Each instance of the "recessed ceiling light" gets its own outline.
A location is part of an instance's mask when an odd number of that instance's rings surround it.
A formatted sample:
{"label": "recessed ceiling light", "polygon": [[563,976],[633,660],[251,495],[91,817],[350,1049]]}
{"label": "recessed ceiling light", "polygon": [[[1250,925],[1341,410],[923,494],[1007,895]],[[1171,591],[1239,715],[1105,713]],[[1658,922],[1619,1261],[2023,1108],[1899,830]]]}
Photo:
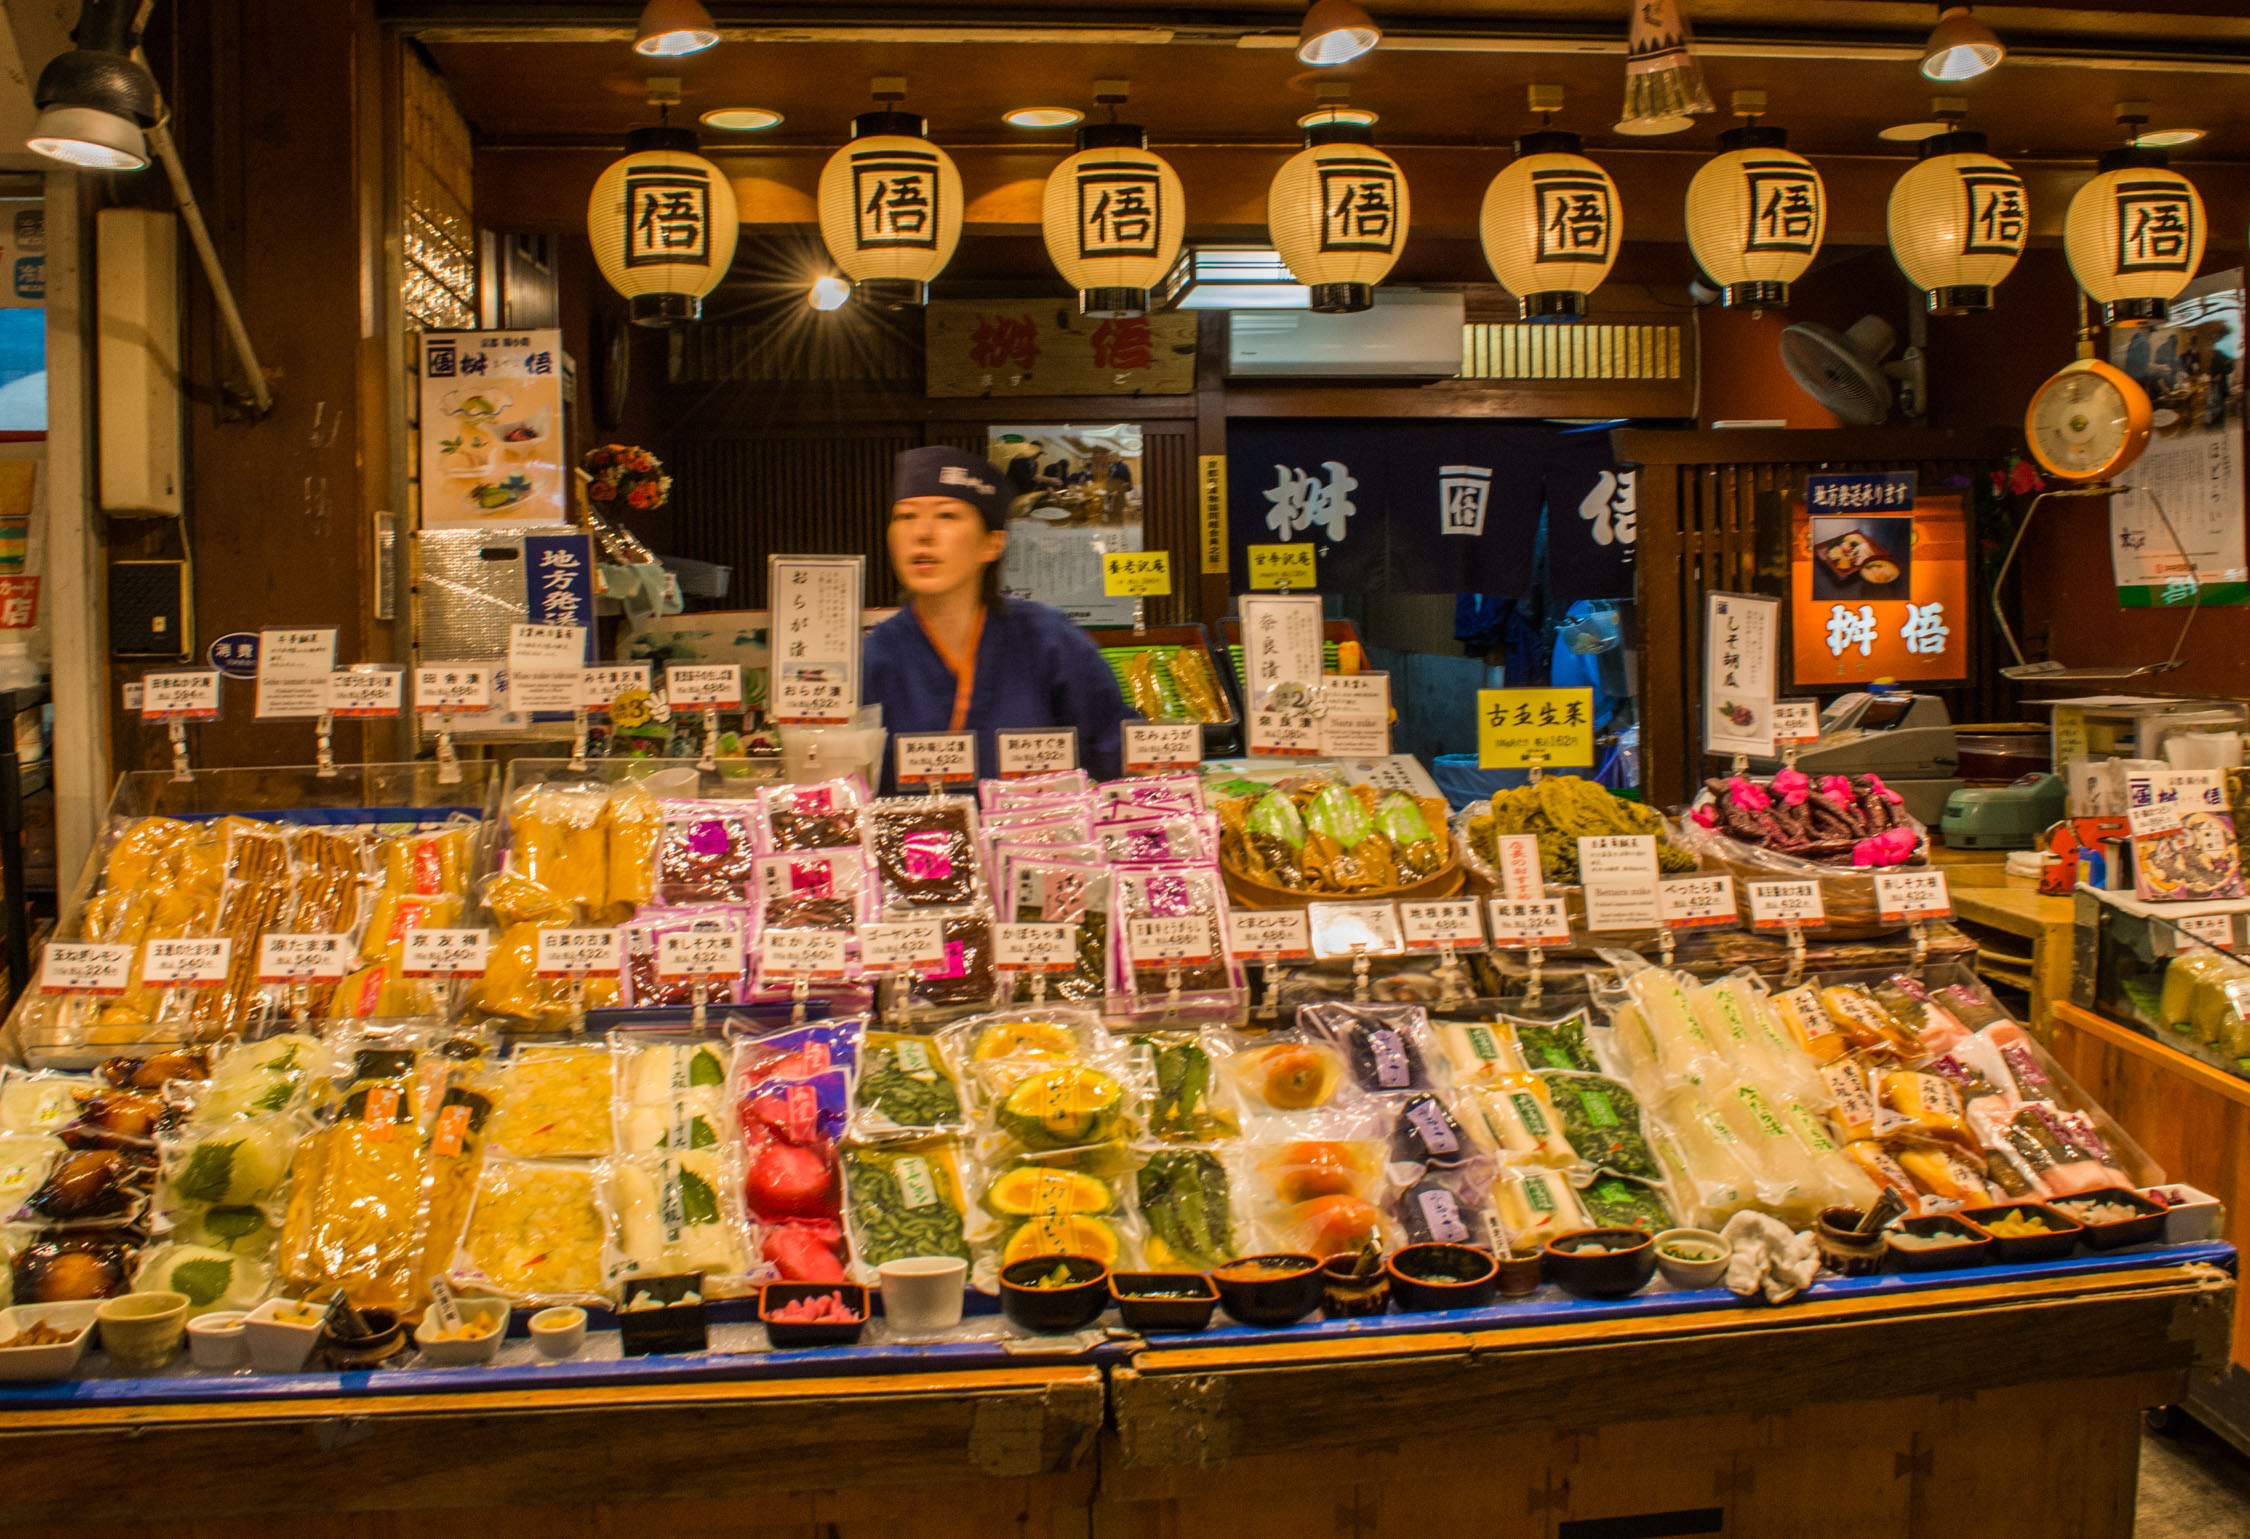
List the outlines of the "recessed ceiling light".
{"label": "recessed ceiling light", "polygon": [[712,109],[701,114],[699,120],[704,126],[717,130],[743,132],[762,130],[780,125],[784,120],[783,114],[775,110],[753,107]]}
{"label": "recessed ceiling light", "polygon": [[2145,148],[2168,148],[2195,142],[2206,136],[2204,130],[2187,128],[2148,131],[2137,135],[2132,142],[2135,146]]}
{"label": "recessed ceiling light", "polygon": [[1006,113],[1003,119],[1011,125],[1022,128],[1041,129],[1072,127],[1083,121],[1084,113],[1076,109],[1064,107],[1018,108]]}
{"label": "recessed ceiling light", "polygon": [[1892,125],[1879,130],[1879,138],[1894,142],[1918,142],[1953,130],[1954,124],[1942,121],[1918,121]]}
{"label": "recessed ceiling light", "polygon": [[1621,121],[1614,125],[1614,131],[1622,135],[1636,137],[1663,136],[1683,131],[1692,126],[1692,119],[1684,115],[1662,115]]}
{"label": "recessed ceiling light", "polygon": [[1320,123],[1342,123],[1372,126],[1379,121],[1379,114],[1373,110],[1360,107],[1338,106],[1325,106],[1301,116],[1295,125],[1302,129]]}

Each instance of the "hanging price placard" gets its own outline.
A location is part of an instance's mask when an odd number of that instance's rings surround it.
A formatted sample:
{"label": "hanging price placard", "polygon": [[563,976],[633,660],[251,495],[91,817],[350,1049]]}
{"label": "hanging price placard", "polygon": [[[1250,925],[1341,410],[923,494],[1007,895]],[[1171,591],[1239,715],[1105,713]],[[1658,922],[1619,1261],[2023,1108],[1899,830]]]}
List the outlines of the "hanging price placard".
{"label": "hanging price placard", "polygon": [[1776,748],[1817,744],[1820,735],[1818,702],[1806,700],[1785,700],[1773,702],[1773,738]]}
{"label": "hanging price placard", "polygon": [[1878,872],[1873,879],[1879,918],[1882,922],[1893,924],[1950,917],[1952,911],[1946,878],[1942,870],[1926,870]]}
{"label": "hanging price placard", "polygon": [[1326,960],[1347,959],[1356,955],[1385,956],[1399,955],[1406,950],[1397,907],[1389,902],[1313,902],[1306,906],[1314,957]]}
{"label": "hanging price placard", "polygon": [[1130,956],[1141,966],[1160,965],[1173,962],[1198,963],[1210,960],[1212,948],[1211,921],[1204,915],[1188,915],[1148,918],[1135,917],[1128,920],[1127,939]]}
{"label": "hanging price placard", "polygon": [[2218,948],[2230,951],[2236,949],[2235,928],[2235,916],[2226,912],[2197,915],[2184,915],[2173,921],[2178,930]]}
{"label": "hanging price placard", "polygon": [[1404,940],[1408,949],[1426,951],[1481,948],[1487,943],[1477,903],[1474,899],[1402,900],[1398,906]]}
{"label": "hanging price placard", "polygon": [[1748,884],[1748,896],[1753,928],[1760,930],[1783,930],[1793,924],[1804,929],[1818,928],[1826,921],[1819,882],[1801,882],[1753,882]]}
{"label": "hanging price placard", "polygon": [[862,964],[870,970],[924,971],[945,966],[947,956],[942,923],[934,918],[871,924],[859,927]]}
{"label": "hanging price placard", "polygon": [[144,675],[141,714],[143,721],[159,721],[177,719],[215,719],[219,714],[220,675],[216,669],[152,674]]}
{"label": "hanging price placard", "polygon": [[143,983],[157,987],[206,987],[222,985],[227,981],[234,943],[227,937],[194,938],[175,937],[150,940],[144,948],[141,975]]}
{"label": "hanging price placard", "polygon": [[338,670],[327,676],[325,699],[328,713],[339,718],[366,718],[395,717],[402,714],[404,671],[394,668]]}
{"label": "hanging price placard", "polygon": [[612,929],[564,928],[540,930],[537,937],[536,975],[542,978],[556,978],[618,974],[623,968],[619,933]]}
{"label": "hanging price placard", "polygon": [[769,688],[771,714],[782,724],[846,724],[854,718],[861,700],[860,670],[864,557],[777,555],[770,558],[768,591],[771,608]]}
{"label": "hanging price placard", "polygon": [[1164,551],[1108,552],[1103,557],[1104,594],[1111,597],[1168,596],[1172,590],[1168,552]]}
{"label": "hanging price placard", "polygon": [[1489,901],[1487,911],[1492,944],[1498,948],[1522,950],[1535,945],[1542,947],[1565,947],[1571,939],[1566,905],[1561,898],[1512,899],[1496,898]]}
{"label": "hanging price placard", "polygon": [[1251,544],[1246,548],[1249,564],[1248,585],[1252,590],[1283,590],[1309,591],[1317,587],[1317,560],[1313,546],[1309,542],[1304,544]]}
{"label": "hanging price placard", "polygon": [[1311,957],[1309,929],[1305,912],[1297,909],[1275,910],[1234,909],[1229,915],[1230,944],[1234,955],[1242,962],[1274,962],[1307,960]]}
{"label": "hanging price placard", "polygon": [[255,715],[260,719],[310,719],[324,712],[328,676],[334,671],[337,631],[335,627],[290,630],[270,629],[261,631],[257,659]]}
{"label": "hanging price placard", "polygon": [[587,630],[583,625],[513,624],[510,631],[508,682],[511,709],[518,712],[535,713],[576,711],[582,699]]}
{"label": "hanging price placard", "polygon": [[44,949],[40,988],[45,993],[77,993],[110,996],[124,994],[129,986],[134,953],[130,946],[104,943],[49,942]]}
{"label": "hanging price placard", "polygon": [[1078,959],[1079,926],[1075,924],[1022,922],[996,924],[994,928],[994,949],[996,965],[1004,970],[1063,972],[1075,969]]}
{"label": "hanging price placard", "polygon": [[742,703],[742,671],[739,664],[681,665],[668,666],[666,673],[666,697],[671,710],[740,710]]}
{"label": "hanging price placard", "polygon": [[894,739],[895,749],[896,779],[900,785],[925,785],[972,781],[977,778],[976,739],[972,733],[932,734],[901,734]]}
{"label": "hanging price placard", "polygon": [[581,701],[586,709],[597,714],[607,714],[618,696],[631,691],[648,691],[652,689],[652,666],[647,663],[611,663],[591,665],[581,671]]}
{"label": "hanging price placard", "polygon": [[1331,757],[1383,758],[1391,754],[1391,699],[1389,674],[1380,672],[1328,675],[1322,682],[1319,705],[1320,752]]}
{"label": "hanging price placard", "polygon": [[[764,931],[761,937],[761,972],[763,977],[783,980],[804,979],[811,980],[843,978],[847,962],[846,936],[834,931],[806,929],[777,929]],[[704,967],[680,969],[684,972],[697,971],[716,972],[733,968]],[[740,936],[734,936],[735,956],[740,955]],[[689,936],[665,937],[685,940],[693,937]]]}
{"label": "hanging price placard", "polygon": [[998,773],[1001,779],[1015,779],[1059,773],[1078,768],[1078,745],[1076,728],[1067,728],[996,732],[995,736]]}
{"label": "hanging price placard", "polygon": [[1127,775],[1143,775],[1193,770],[1200,761],[1202,754],[1202,728],[1195,723],[1175,724],[1129,722],[1122,725],[1123,768]]}
{"label": "hanging price placard", "polygon": [[1320,720],[1309,707],[1254,709],[1246,724],[1245,751],[1252,757],[1316,757],[1322,752]]}
{"label": "hanging price placard", "polygon": [[415,708],[418,714],[481,712],[491,706],[492,668],[482,663],[438,663],[417,667],[415,678]]}
{"label": "hanging price placard", "polygon": [[405,932],[403,974],[413,978],[445,977],[450,978],[481,976],[487,970],[491,933],[482,929],[451,929],[417,928]]}
{"label": "hanging price placard", "polygon": [[269,933],[261,938],[258,962],[258,979],[260,983],[338,982],[347,974],[352,954],[349,936],[323,933]]}
{"label": "hanging price placard", "polygon": [[1732,926],[1738,922],[1733,878],[1725,875],[1684,877],[1663,881],[1659,888],[1660,920],[1666,928],[1675,930]]}

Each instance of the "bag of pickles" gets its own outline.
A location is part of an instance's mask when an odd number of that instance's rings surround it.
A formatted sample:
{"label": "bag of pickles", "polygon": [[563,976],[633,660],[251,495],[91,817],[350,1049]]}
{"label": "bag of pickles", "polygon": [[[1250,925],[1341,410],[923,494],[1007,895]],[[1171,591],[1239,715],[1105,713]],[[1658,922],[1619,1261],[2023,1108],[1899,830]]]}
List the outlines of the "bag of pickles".
{"label": "bag of pickles", "polygon": [[856,1276],[873,1283],[882,1263],[909,1257],[940,1256],[971,1262],[971,1210],[965,1200],[964,1151],[960,1139],[945,1137],[872,1145],[846,1145],[842,1156],[847,1222]]}

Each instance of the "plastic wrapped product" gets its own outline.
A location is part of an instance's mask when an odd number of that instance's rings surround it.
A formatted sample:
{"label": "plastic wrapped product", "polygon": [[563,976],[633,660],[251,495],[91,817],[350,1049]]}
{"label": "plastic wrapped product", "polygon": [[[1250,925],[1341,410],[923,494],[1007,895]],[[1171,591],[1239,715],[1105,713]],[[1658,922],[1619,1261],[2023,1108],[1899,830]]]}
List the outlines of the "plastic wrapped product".
{"label": "plastic wrapped product", "polygon": [[597,912],[608,900],[609,795],[606,788],[595,784],[548,784],[520,791],[509,809],[511,843],[507,867],[512,873],[549,889],[558,899]]}
{"label": "plastic wrapped product", "polygon": [[1676,1170],[1679,1191],[1695,1205],[1690,1221],[1700,1227],[1717,1227],[1736,1212],[1762,1203],[1757,1171],[1739,1134],[1698,1087],[1685,1084],[1675,1087],[1662,1101],[1662,1129],[1653,1143]]}
{"label": "plastic wrapped product", "polygon": [[1590,1165],[1647,1180],[1661,1179],[1662,1173],[1644,1135],[1639,1099],[1629,1087],[1605,1076],[1550,1071],[1543,1076],[1558,1116],[1562,1132],[1581,1160]]}
{"label": "plastic wrapped product", "polygon": [[2009,1022],[2011,1018],[1981,985],[1953,984],[1937,990],[1932,998],[1942,1004],[1970,1032],[1979,1032],[1988,1027]]}
{"label": "plastic wrapped product", "polygon": [[1251,798],[1218,802],[1222,849],[1229,865],[1251,879],[1273,886],[1302,890],[1308,885],[1304,867],[1308,833],[1297,803],[1284,791],[1272,790]]}
{"label": "plastic wrapped product", "polygon": [[663,803],[663,824],[658,838],[655,896],[663,904],[723,903],[748,900],[754,895],[756,863],[754,814],[748,803],[682,801]]}
{"label": "plastic wrapped product", "polygon": [[1594,1226],[1635,1228],[1657,1234],[1675,1225],[1675,1217],[1661,1187],[1648,1182],[1605,1173],[1577,1195]]}
{"label": "plastic wrapped product", "polygon": [[1196,1033],[1159,1033],[1135,1036],[1132,1045],[1147,1052],[1154,1088],[1147,1119],[1153,1137],[1172,1142],[1200,1143],[1236,1135],[1241,1124],[1232,1103],[1231,1082],[1218,1076],[1212,1051]]}
{"label": "plastic wrapped product", "polygon": [[1129,1138],[1134,1132],[1132,1097],[1123,1081],[1108,1070],[1086,1064],[1051,1065],[1044,1062],[1001,1061],[978,1066],[979,1081],[990,1101],[990,1120],[995,1132],[1026,1151],[1037,1152],[1080,1148]]}
{"label": "plastic wrapped product", "polygon": [[1495,1248],[1495,1238],[1485,1204],[1485,1178],[1476,1170],[1430,1170],[1399,1193],[1392,1206],[1408,1244],[1440,1242],[1471,1245],[1488,1249]]}
{"label": "plastic wrapped product", "polygon": [[[1046,997],[1075,1002],[1097,1001],[1107,992],[1109,972],[1109,928],[1112,887],[1108,868],[1049,859],[1011,857],[1003,863],[1002,908],[1012,903],[1012,923],[1070,923],[1078,926],[1075,962],[1071,971],[1044,975]],[[1013,982],[1013,995],[1019,1004],[1035,995],[1033,975],[1019,972]]]}
{"label": "plastic wrapped product", "polygon": [[1967,1028],[1913,976],[1901,974],[1877,984],[1874,990],[1878,1002],[1908,1029],[1915,1042],[1918,1056],[1949,1051],[1969,1035]]}
{"label": "plastic wrapped product", "polygon": [[1335,1194],[1315,1198],[1277,1210],[1267,1219],[1267,1228],[1279,1248],[1326,1258],[1356,1253],[1372,1242],[1385,1250],[1398,1247],[1399,1227],[1379,1203],[1346,1194]]}
{"label": "plastic wrapped product", "polygon": [[1190,819],[1158,816],[1105,824],[1094,831],[1108,861],[1155,865],[1194,863],[1203,857],[1202,840]]}
{"label": "plastic wrapped product", "polygon": [[875,917],[873,877],[864,852],[854,849],[810,851],[760,857],[756,867],[756,884],[763,928],[807,928],[836,930],[848,934]]}
{"label": "plastic wrapped product", "polygon": [[192,1318],[218,1310],[248,1310],[259,1304],[271,1290],[270,1269],[258,1260],[226,1250],[183,1244],[167,1244],[145,1252],[135,1278],[135,1290],[178,1292],[187,1299],[187,1316]]}
{"label": "plastic wrapped product", "polygon": [[619,1096],[629,1104],[667,1105],[700,1091],[722,1092],[728,1080],[730,1049],[726,1043],[714,1040],[676,1041],[659,1039],[630,1042],[624,1050],[619,1085]]}
{"label": "plastic wrapped product", "polygon": [[521,1304],[602,1303],[614,1297],[618,1268],[602,1166],[490,1158],[485,1162],[450,1275],[455,1285],[474,1294],[496,1294]]}
{"label": "plastic wrapped product", "polygon": [[476,827],[463,821],[437,829],[383,840],[379,847],[379,862],[383,889],[396,893],[423,895],[464,895],[467,891]]}
{"label": "plastic wrapped product", "polygon": [[866,1022],[861,1018],[847,1016],[735,1042],[729,1083],[739,1092],[772,1080],[804,1080],[831,1068],[856,1073]]}
{"label": "plastic wrapped product", "polygon": [[[1645,1052],[1671,1078],[1700,1078],[1697,1061],[1718,1056],[1717,1045],[1694,1014],[1690,996],[1682,975],[1655,968],[1643,968],[1627,978],[1627,991],[1639,1009],[1647,1045]],[[1629,1042],[1622,1044],[1629,1058],[1644,1057],[1643,1050]],[[1621,1030],[1627,1025],[1622,1017],[1618,1023]]]}
{"label": "plastic wrapped product", "polygon": [[1385,1182],[1386,1147],[1378,1141],[1354,1139],[1310,1139],[1249,1146],[1245,1152],[1259,1191],[1274,1204],[1293,1205],[1328,1196],[1344,1195],[1370,1202],[1380,1200]]}
{"label": "plastic wrapped product", "polygon": [[449,894],[429,895],[401,894],[385,890],[378,897],[361,941],[360,960],[370,966],[387,960],[397,965],[407,931],[421,928],[442,929],[457,926],[462,917],[463,898]]}
{"label": "plastic wrapped product", "polygon": [[275,1269],[290,1289],[321,1300],[343,1291],[356,1307],[379,1306],[403,1310],[420,1294],[417,1272],[423,1138],[413,1116],[411,1053],[359,1053],[355,1078],[329,1123],[298,1143]]}
{"label": "plastic wrapped product", "polygon": [[114,1297],[128,1292],[136,1248],[113,1230],[81,1232],[44,1232],[16,1252],[10,1266],[11,1297],[17,1305],[45,1304]]}
{"label": "plastic wrapped product", "polygon": [[939,966],[918,973],[912,986],[915,1000],[936,1009],[989,1008],[998,1000],[999,978],[994,957],[991,917],[980,911],[968,914],[944,915],[940,920],[945,961]]}
{"label": "plastic wrapped product", "polygon": [[[706,907],[647,909],[623,926],[624,969],[621,997],[627,1007],[640,1009],[685,1007],[695,1002],[695,978],[658,973],[663,937],[667,934],[733,929],[747,940],[755,933],[755,912],[739,906],[718,905]],[[706,1004],[739,1004],[746,998],[750,985],[747,944],[736,969],[709,975],[705,986]]]}
{"label": "plastic wrapped product", "polygon": [[180,1213],[195,1207],[252,1205],[274,1198],[284,1182],[301,1128],[294,1118],[280,1117],[232,1121],[165,1148],[158,1209],[164,1213]]}
{"label": "plastic wrapped product", "polygon": [[1889,1148],[1871,1140],[1857,1140],[1846,1144],[1845,1155],[1878,1187],[1894,1191],[1911,1203],[1919,1203],[1921,1194],[1914,1181]]}
{"label": "plastic wrapped product", "polygon": [[1598,1072],[1602,1069],[1589,1042],[1590,1016],[1581,1008],[1558,1020],[1548,1021],[1503,1016],[1502,1021],[1511,1028],[1525,1068],[1540,1070],[1563,1070],[1581,1072]]}
{"label": "plastic wrapped product", "polygon": [[744,1191],[749,1215],[760,1228],[762,1255],[788,1280],[842,1280],[847,1251],[842,1226],[843,1193],[837,1148],[849,1110],[850,1088],[844,1071],[830,1070],[801,1081],[771,1080],[745,1095],[739,1112],[743,1131]]}
{"label": "plastic wrapped product", "polygon": [[0,1136],[0,1214],[14,1214],[30,1194],[39,1188],[61,1147],[53,1138],[39,1135],[9,1134]]}
{"label": "plastic wrapped product", "polygon": [[1451,1171],[1473,1163],[1486,1155],[1486,1147],[1470,1130],[1474,1122],[1456,1118],[1445,1102],[1433,1093],[1421,1092],[1398,1099],[1388,1147],[1395,1162]]}
{"label": "plastic wrapped product", "polygon": [[1973,1160],[1951,1145],[1902,1143],[1891,1146],[1894,1158],[1925,1197],[1962,1206],[1978,1206],[1997,1199],[1998,1195],[1986,1178],[1982,1160]]}
{"label": "plastic wrapped product", "polygon": [[704,1272],[706,1294],[743,1290],[750,1267],[750,1252],[740,1213],[734,1209],[730,1182],[716,1149],[630,1157],[618,1162],[614,1183],[620,1248],[626,1276]]}
{"label": "plastic wrapped product", "polygon": [[1144,1247],[1147,1264],[1156,1269],[1207,1270],[1239,1254],[1232,1184],[1221,1157],[1208,1148],[1182,1148],[1153,1151],[1136,1176],[1138,1207],[1147,1231]]}
{"label": "plastic wrapped product", "polygon": [[1360,1089],[1370,1094],[1434,1091],[1439,1086],[1431,1070],[1426,1010],[1416,1005],[1322,1003],[1303,1007],[1299,1012],[1299,1024],[1327,1038],[1344,1056],[1349,1072]]}
{"label": "plastic wrapped product", "polygon": [[1854,1051],[1881,1051],[1914,1057],[1918,1043],[1910,1027],[1886,1010],[1866,985],[1846,984],[1821,989],[1821,1001]]}
{"label": "plastic wrapped product", "polygon": [[1247,1108],[1261,1114],[1283,1114],[1310,1111],[1336,1104],[1349,1085],[1343,1054],[1330,1044],[1300,1030],[1271,1033],[1225,1059],[1222,1069]]}
{"label": "plastic wrapped product", "polygon": [[11,1067],[0,1071],[0,1133],[50,1134],[76,1117],[78,1091],[91,1089],[94,1082],[89,1076],[43,1072]]}
{"label": "plastic wrapped product", "polygon": [[183,1118],[182,1108],[157,1092],[98,1089],[77,1090],[70,1118],[53,1130],[54,1136],[73,1149],[118,1148],[148,1150],[158,1138],[172,1132]]}
{"label": "plastic wrapped product", "polygon": [[1173,960],[1164,955],[1137,956],[1132,946],[1132,920],[1171,918],[1200,918],[1194,949],[1203,953],[1198,960],[1191,951],[1179,953],[1177,970],[1180,989],[1196,992],[1224,990],[1237,985],[1225,945],[1225,903],[1218,873],[1205,867],[1118,869],[1113,878],[1112,933],[1115,937],[1119,992],[1145,995],[1166,993],[1173,973]]}
{"label": "plastic wrapped product", "polygon": [[1963,1101],[1957,1088],[1943,1076],[1894,1069],[1876,1075],[1879,1107],[1904,1120],[1904,1125],[1894,1121],[1882,1129],[1884,1135],[1909,1134],[1925,1138],[1950,1139],[1968,1147],[1977,1142],[1964,1116]]}
{"label": "plastic wrapped product", "polygon": [[1538,1074],[1505,1074],[1463,1092],[1463,1105],[1476,1107],[1494,1142],[1506,1157],[1563,1168],[1579,1163],[1579,1156],[1563,1134],[1560,1119],[1545,1082]]}
{"label": "plastic wrapped product", "polygon": [[1006,1162],[987,1176],[980,1203],[999,1225],[999,1266],[1046,1255],[1087,1255],[1117,1270],[1139,1265],[1141,1245],[1123,1196],[1134,1178],[1130,1170],[1113,1170],[1108,1161],[1084,1160],[1074,1151],[1065,1156],[1042,1156]]}
{"label": "plastic wrapped product", "polygon": [[927,1139],[845,1149],[842,1158],[851,1245],[857,1270],[869,1278],[885,1262],[912,1256],[949,1256],[968,1262],[971,1258],[960,1146],[955,1139]]}
{"label": "plastic wrapped product", "polygon": [[147,1208],[155,1161],[151,1151],[110,1148],[76,1150],[57,1149],[42,1180],[15,1212],[11,1222],[43,1226],[121,1226],[137,1223]]}
{"label": "plastic wrapped product", "polygon": [[1494,1212],[1516,1246],[1536,1249],[1557,1234],[1592,1226],[1590,1219],[1573,1188],[1560,1172],[1533,1167],[1503,1167],[1493,1190]]}
{"label": "plastic wrapped product", "polygon": [[606,1046],[522,1047],[494,1076],[489,1092],[496,1108],[487,1134],[492,1142],[519,1159],[552,1158],[598,1158],[612,1152],[613,1054]]}
{"label": "plastic wrapped product", "polygon": [[2029,1103],[2016,1109],[2001,1134],[2005,1144],[2052,1194],[2063,1195],[2129,1182],[2121,1179],[2121,1172],[2105,1161],[2106,1147],[2089,1124],[2047,1103]]}
{"label": "plastic wrapped product", "polygon": [[781,852],[857,847],[862,839],[862,811],[868,800],[866,784],[855,776],[808,785],[783,785],[766,787],[760,792],[759,812],[763,821],[764,851]]}
{"label": "plastic wrapped product", "polygon": [[1801,1051],[1817,1065],[1829,1063],[1850,1051],[1850,1044],[1821,1001],[1819,990],[1809,985],[1772,997],[1771,1006]]}
{"label": "plastic wrapped product", "polygon": [[950,798],[894,798],[873,801],[867,810],[868,845],[879,869],[885,905],[917,907],[966,905],[976,900],[980,889],[973,805],[965,800]]}
{"label": "plastic wrapped product", "polygon": [[1528,1070],[1513,1026],[1505,1017],[1489,1021],[1433,1020],[1429,1027],[1456,1085],[1464,1086],[1503,1074]]}
{"label": "plastic wrapped product", "polygon": [[853,1129],[860,1136],[873,1137],[965,1131],[967,1125],[958,1081],[932,1036],[870,1031],[862,1041],[859,1076],[855,1087]]}

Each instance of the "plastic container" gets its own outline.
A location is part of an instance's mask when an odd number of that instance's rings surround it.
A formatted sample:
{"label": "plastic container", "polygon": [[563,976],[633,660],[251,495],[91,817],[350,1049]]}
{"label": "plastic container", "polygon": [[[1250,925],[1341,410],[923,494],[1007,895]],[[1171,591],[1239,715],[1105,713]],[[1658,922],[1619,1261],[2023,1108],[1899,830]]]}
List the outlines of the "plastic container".
{"label": "plastic container", "polygon": [[878,1268],[883,1308],[889,1328],[894,1335],[924,1335],[956,1327],[962,1319],[967,1263],[956,1257],[905,1257],[884,1263]]}
{"label": "plastic container", "polygon": [[1109,1288],[1125,1329],[1145,1333],[1198,1331],[1208,1327],[1218,1303],[1218,1293],[1206,1274],[1190,1272],[1142,1272],[1112,1274]]}
{"label": "plastic container", "polygon": [[[2080,1241],[2092,1250],[2108,1250],[2156,1242],[2162,1238],[2165,1225],[2165,1208],[2130,1188],[2116,1187],[2078,1193],[2056,1199],[2053,1205],[2065,1216],[2084,1225]],[[2135,1208],[2134,1218],[2095,1223],[2084,1216],[2086,1204],[2113,1203]]]}

